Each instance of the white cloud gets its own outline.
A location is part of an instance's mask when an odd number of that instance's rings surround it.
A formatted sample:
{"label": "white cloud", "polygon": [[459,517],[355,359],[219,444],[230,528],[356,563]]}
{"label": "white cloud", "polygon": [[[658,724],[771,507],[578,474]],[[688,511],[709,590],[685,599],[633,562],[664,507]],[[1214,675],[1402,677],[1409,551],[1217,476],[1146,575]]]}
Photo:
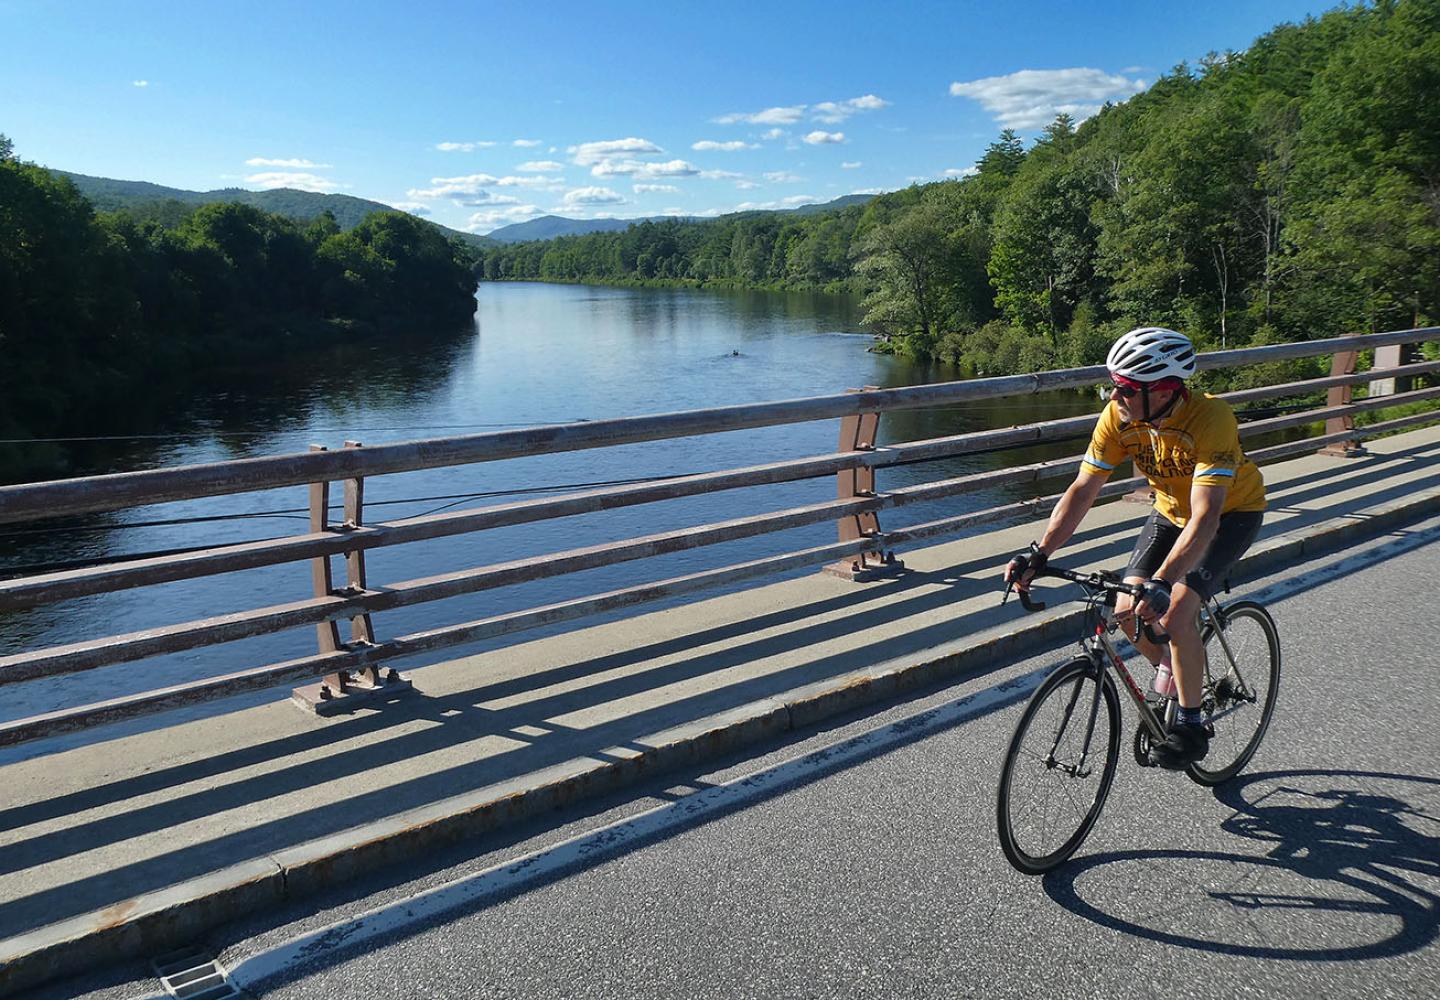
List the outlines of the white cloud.
{"label": "white cloud", "polygon": [[877,195],[883,193],[883,189],[879,188],[866,188],[864,189],[857,189],[850,192],[848,194],[869,195]]}
{"label": "white cloud", "polygon": [[492,141],[477,141],[473,142],[441,142],[436,144],[435,149],[447,152],[472,152],[476,149],[492,147],[497,144]]}
{"label": "white cloud", "polygon": [[763,202],[743,202],[736,206],[732,211],[751,211],[774,210],[792,207],[803,204],[814,202],[815,198],[811,195],[795,195],[782,199]]}
{"label": "white cloud", "polygon": [[255,157],[245,161],[247,166],[258,167],[269,167],[303,169],[330,169],[333,165],[326,163],[316,163],[306,159],[275,159]]}
{"label": "white cloud", "polygon": [[426,216],[431,214],[431,209],[422,203],[414,202],[394,202],[391,207],[417,216]]}
{"label": "white cloud", "polygon": [[468,219],[465,229],[470,232],[487,232],[502,225],[529,220],[541,214],[540,209],[534,205],[521,205],[507,208],[490,210],[474,213]]}
{"label": "white cloud", "polygon": [[757,145],[738,140],[723,142],[708,140],[701,140],[692,144],[692,149],[698,151],[713,151],[730,152],[758,148]]}
{"label": "white cloud", "polygon": [[544,143],[540,140],[534,139],[515,139],[512,144],[514,147],[525,148],[532,148],[541,146]]}
{"label": "white cloud", "polygon": [[632,186],[632,190],[637,194],[650,193],[679,193],[680,189],[674,185],[664,184],[642,183],[637,183]]}
{"label": "white cloud", "polygon": [[557,179],[543,176],[504,176],[496,179],[495,184],[501,187],[520,187],[554,189]]}
{"label": "white cloud", "polygon": [[815,130],[804,136],[803,141],[807,144],[813,145],[842,143],[846,140],[843,132],[828,132],[821,130]]}
{"label": "white cloud", "polygon": [[336,190],[342,186],[332,180],[308,173],[286,172],[262,172],[245,177],[246,182],[266,189],[289,188],[310,192],[325,193]]}
{"label": "white cloud", "polygon": [[459,203],[462,207],[473,208],[498,205],[517,205],[522,203],[521,199],[509,196],[496,194],[486,191],[480,191],[476,196],[464,199]]}
{"label": "white cloud", "polygon": [[735,183],[735,187],[740,190],[751,190],[760,188],[763,186],[756,182],[748,180],[737,180]]}
{"label": "white cloud", "polygon": [[705,179],[714,180],[739,180],[744,178],[744,174],[732,171],[722,170],[704,170],[698,175]]}
{"label": "white cloud", "polygon": [[531,172],[552,173],[564,171],[565,167],[561,162],[546,160],[544,161],[528,161],[517,165],[515,169],[522,172]]}
{"label": "white cloud", "polygon": [[592,175],[596,177],[630,176],[643,179],[666,177],[696,176],[701,173],[698,167],[683,160],[678,159],[665,162],[645,162],[634,160],[617,158],[604,160],[593,166],[591,170]]}
{"label": "white cloud", "polygon": [[578,166],[593,166],[607,160],[622,156],[630,156],[662,153],[663,149],[648,140],[633,137],[622,139],[583,143],[568,149],[573,155],[573,160]]}
{"label": "white cloud", "polygon": [[941,172],[941,176],[953,178],[963,178],[977,175],[980,169],[976,166],[971,166],[966,168],[948,168]]}
{"label": "white cloud", "polygon": [[841,163],[841,168],[849,170],[852,169],[857,169],[863,166],[863,162],[859,161],[846,161]]}
{"label": "white cloud", "polygon": [[824,102],[814,105],[812,109],[812,117],[816,120],[830,124],[840,123],[857,113],[863,111],[878,110],[890,106],[888,102],[872,94],[839,102]]}
{"label": "white cloud", "polygon": [[149,81],[144,79],[132,80],[132,86],[139,88],[147,88],[149,85]]}
{"label": "white cloud", "polygon": [[801,120],[807,105],[802,104],[790,106],[772,107],[756,113],[731,113],[712,119],[716,124],[733,124],[742,123],[775,125],[794,124]]}
{"label": "white cloud", "polygon": [[1146,88],[1146,81],[1089,68],[1071,68],[1056,70],[1022,70],[1005,76],[991,77],[964,83],[955,82],[950,85],[950,95],[975,99],[1004,127],[1019,129],[1037,129],[1049,124],[1058,114],[1067,113],[1078,122],[1097,113],[1106,100],[1124,100]]}
{"label": "white cloud", "polygon": [[423,199],[450,196],[467,196],[480,194],[484,188],[495,185],[500,179],[492,175],[482,173],[456,177],[436,177],[431,179],[432,189],[410,189],[406,194],[413,199]]}
{"label": "white cloud", "polygon": [[626,201],[623,196],[609,188],[594,186],[589,186],[572,190],[566,193],[563,200],[565,206],[570,207],[615,204],[620,204]]}
{"label": "white cloud", "polygon": [[795,183],[803,181],[803,178],[789,171],[771,171],[763,174],[765,179],[773,183]]}
{"label": "white cloud", "polygon": [[788,133],[787,130],[779,128],[773,128],[762,134],[762,139],[769,140],[774,140],[785,137]]}
{"label": "white cloud", "polygon": [[556,179],[543,176],[497,176],[484,173],[463,176],[430,178],[433,187],[425,189],[410,189],[406,195],[412,199],[430,199],[444,197],[466,197],[483,195],[488,187],[555,188]]}

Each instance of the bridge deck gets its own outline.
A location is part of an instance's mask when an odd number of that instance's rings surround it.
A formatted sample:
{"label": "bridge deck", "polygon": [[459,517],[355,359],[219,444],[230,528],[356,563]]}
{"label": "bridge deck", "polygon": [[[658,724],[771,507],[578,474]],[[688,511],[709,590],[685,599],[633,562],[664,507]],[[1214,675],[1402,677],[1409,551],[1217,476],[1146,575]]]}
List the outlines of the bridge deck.
{"label": "bridge deck", "polygon": [[[856,585],[818,574],[412,671],[420,696],[329,720],[312,718],[283,701],[151,732],[98,741],[0,766],[0,964],[0,991],[68,961],[102,960],[184,939],[226,917],[538,812],[656,770],[730,749],[858,704],[959,673],[991,670],[1042,644],[1073,638],[1072,605],[1025,619],[1016,605],[998,608],[997,568],[1037,532],[1024,525],[903,554],[909,572],[899,579]],[[1335,545],[1440,508],[1440,427],[1373,442],[1369,459],[1312,457],[1266,467],[1272,510],[1247,572],[1282,564],[1304,546]],[[1066,554],[1070,564],[1122,564],[1146,507],[1121,502],[1094,511]]]}

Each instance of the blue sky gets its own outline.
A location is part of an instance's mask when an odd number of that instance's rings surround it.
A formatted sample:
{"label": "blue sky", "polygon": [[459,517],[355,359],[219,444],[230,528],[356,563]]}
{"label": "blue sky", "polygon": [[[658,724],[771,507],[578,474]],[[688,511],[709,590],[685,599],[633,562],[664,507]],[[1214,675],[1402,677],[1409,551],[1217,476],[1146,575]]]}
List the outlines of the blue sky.
{"label": "blue sky", "polygon": [[1006,125],[1030,138],[1060,109],[1081,120],[1104,100],[1124,100],[1180,61],[1247,46],[1269,28],[1334,6],[1293,0],[952,3],[616,2],[280,2],[0,0],[0,126],[22,158],[71,171],[193,189],[291,187],[349,194],[391,204],[459,229],[480,232],[547,213],[572,217],[717,214],[752,207],[784,207],[962,174]]}

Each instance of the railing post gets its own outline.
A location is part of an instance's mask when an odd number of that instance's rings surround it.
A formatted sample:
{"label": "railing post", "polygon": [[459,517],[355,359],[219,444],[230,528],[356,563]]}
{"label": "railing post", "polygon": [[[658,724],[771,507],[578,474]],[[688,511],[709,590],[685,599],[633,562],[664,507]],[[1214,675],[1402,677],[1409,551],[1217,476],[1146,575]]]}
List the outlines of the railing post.
{"label": "railing post", "polygon": [[[904,569],[903,564],[895,559],[893,553],[878,547],[824,568],[826,573],[857,582],[864,582]],[[869,451],[875,449],[880,415],[879,411],[842,416],[839,438],[839,451]],[[837,471],[837,499],[844,500],[875,495],[875,469],[869,465]],[[881,533],[876,512],[867,512],[837,519],[838,540],[843,543],[865,537],[879,537]],[[867,386],[851,392],[875,391],[879,387]]]}
{"label": "railing post", "polygon": [[[1374,368],[1378,369],[1393,368],[1423,360],[1418,345],[1411,344],[1391,345],[1376,348]],[[1415,380],[1412,375],[1398,378],[1394,377],[1372,381],[1369,385],[1369,397],[1374,397],[1412,391]]]}
{"label": "railing post", "polygon": [[[327,676],[319,682],[294,689],[291,697],[296,703],[321,715],[327,715],[351,708],[359,701],[380,692],[395,694],[411,685],[393,669],[386,669],[375,663],[360,667],[359,677],[353,678],[348,671],[341,670]],[[328,518],[329,481],[312,483],[310,487],[310,528],[312,533],[352,531],[362,525],[364,481],[360,476],[343,482],[344,523],[331,528]],[[346,588],[342,591],[335,591],[330,556],[312,558],[312,580],[315,597],[362,593],[367,589],[364,550],[349,550],[344,553],[346,564]],[[351,618],[351,642],[341,645],[337,622],[328,620],[317,625],[319,651],[323,654],[376,644],[371,616],[366,612]],[[345,448],[361,448],[359,441],[345,441]],[[325,451],[325,446],[312,444],[311,451]]]}
{"label": "railing post", "polygon": [[[364,483],[363,476],[344,480],[344,530],[353,530],[361,526],[363,515],[363,497]],[[352,592],[363,592],[366,588],[365,555],[364,550],[350,550],[345,553],[347,572],[347,589]],[[351,642],[374,643],[373,623],[368,612],[352,618]],[[345,448],[357,448],[362,446],[360,441],[345,441]],[[366,668],[372,675],[372,683],[378,679],[374,677],[377,667]]]}
{"label": "railing post", "polygon": [[[328,531],[328,517],[329,481],[321,481],[309,485],[309,529],[312,534]],[[327,597],[333,593],[332,566],[328,555],[312,558],[312,592],[315,597]],[[337,624],[332,619],[316,624],[319,653],[336,652],[341,648]],[[333,676],[338,690],[342,690],[347,679],[343,672]],[[328,450],[324,445],[311,444],[309,451],[314,452],[323,452]]]}
{"label": "railing post", "polygon": [[[1320,449],[1318,454],[1347,458],[1363,457],[1369,454],[1359,439],[1353,439],[1335,442]],[[1336,377],[1355,374],[1358,360],[1358,350],[1336,352],[1332,357],[1331,377]],[[1348,384],[1327,389],[1326,407],[1349,405],[1353,398],[1353,386]],[[1326,435],[1346,433],[1354,430],[1355,422],[1353,413],[1326,419]],[[1378,348],[1377,353],[1377,367],[1380,366],[1380,352],[1385,348]]]}

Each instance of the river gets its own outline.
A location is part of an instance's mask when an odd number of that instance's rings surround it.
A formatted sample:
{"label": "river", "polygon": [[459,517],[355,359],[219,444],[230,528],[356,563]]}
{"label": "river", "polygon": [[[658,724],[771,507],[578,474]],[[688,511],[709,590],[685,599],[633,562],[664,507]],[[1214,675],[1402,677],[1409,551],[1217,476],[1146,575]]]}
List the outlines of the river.
{"label": "river", "polygon": [[[288,357],[271,367],[233,372],[216,388],[189,402],[160,426],[139,426],[121,412],[93,433],[117,439],[84,446],[75,475],[299,452],[314,442],[338,449],[347,438],[370,444],[836,393],[863,385],[894,387],[955,379],[956,371],[871,353],[853,301],[819,295],[518,284],[482,284],[474,327],[453,336],[389,340]],[[718,469],[834,451],[839,422],[826,421],[378,477],[366,483],[367,519],[371,522],[493,502],[495,498],[441,499],[463,494],[533,495],[513,492]],[[367,558],[372,586],[831,499],[832,478],[715,494],[374,551]],[[0,526],[0,569],[257,539],[305,531],[306,490],[297,488],[168,504],[38,526]],[[0,655],[310,597],[309,566],[290,564],[0,614]],[[375,615],[381,639],[834,541],[834,524],[829,523]],[[306,629],[5,688],[0,717],[6,720],[313,653],[315,629]],[[882,416],[880,443],[924,438],[1096,411],[1099,401],[1074,392]],[[881,489],[1080,450],[1075,442],[995,456],[970,456],[878,472]],[[1037,493],[1034,483],[884,513],[882,527],[916,523]],[[182,524],[150,522],[257,513],[267,516]],[[232,700],[214,711],[285,695],[278,691]],[[536,629],[491,644],[525,641],[545,632]],[[486,648],[471,645],[430,658],[442,659]],[[18,747],[0,760],[35,751]]]}

